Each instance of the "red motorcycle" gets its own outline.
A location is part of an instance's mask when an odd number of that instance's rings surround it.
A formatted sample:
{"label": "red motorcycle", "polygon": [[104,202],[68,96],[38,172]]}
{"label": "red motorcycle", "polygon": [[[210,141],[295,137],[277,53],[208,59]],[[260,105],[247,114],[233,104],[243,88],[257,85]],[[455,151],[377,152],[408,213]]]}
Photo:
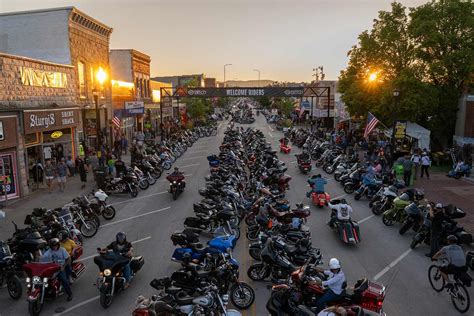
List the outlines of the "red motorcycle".
{"label": "red motorcycle", "polygon": [[[63,294],[62,286],[60,281],[57,276],[61,269],[61,265],[57,263],[45,263],[31,262],[33,263],[24,264],[23,268],[27,276],[26,280],[27,288],[27,297],[29,314],[33,316],[39,315],[42,309],[45,299],[54,299]],[[81,246],[74,248],[72,257],[73,261],[71,265],[72,269],[72,275],[73,279],[77,279],[85,270],[85,265],[81,262],[74,262],[74,260],[79,258],[83,254],[83,250]]]}
{"label": "red motorcycle", "polygon": [[312,203],[320,208],[322,208],[325,206],[327,206],[330,200],[330,195],[327,193],[319,193],[313,192],[312,191],[311,196]]}
{"label": "red motorcycle", "polygon": [[[293,315],[297,306],[301,305],[312,306],[314,303],[314,297],[319,298],[323,296],[325,291],[320,282],[319,277],[325,278],[325,276],[314,270],[311,265],[305,264],[300,268],[291,273],[291,284],[281,284],[272,287],[272,292],[266,306],[268,311],[273,315],[278,315],[277,311],[282,311]],[[342,306],[348,310],[352,310],[356,308],[367,310],[377,313],[379,315],[385,315],[383,312],[383,303],[385,296],[385,288],[382,284],[374,283],[365,278],[358,280],[352,289],[345,289],[340,298],[332,303],[333,304]]]}
{"label": "red motorcycle", "polygon": [[284,144],[282,141],[280,144],[280,152],[287,154],[289,154],[291,151],[291,146],[288,144]]}

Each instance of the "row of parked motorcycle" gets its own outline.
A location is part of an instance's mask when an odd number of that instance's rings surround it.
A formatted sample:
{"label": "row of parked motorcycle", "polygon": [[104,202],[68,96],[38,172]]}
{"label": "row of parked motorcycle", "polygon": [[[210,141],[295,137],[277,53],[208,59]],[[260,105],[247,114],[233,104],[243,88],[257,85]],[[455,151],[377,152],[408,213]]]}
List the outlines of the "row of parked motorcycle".
{"label": "row of parked motorcycle", "polygon": [[[381,215],[383,223],[389,227],[399,223],[399,234],[403,235],[411,229],[414,233],[410,245],[412,249],[423,243],[429,246],[431,233],[431,221],[429,213],[429,206],[435,208],[436,204],[428,203],[422,190],[413,188],[407,189],[403,181],[397,179],[391,169],[387,165],[379,171],[368,170],[375,167],[367,161],[360,161],[353,156],[347,156],[342,149],[323,139],[319,139],[304,129],[295,129],[288,132],[287,136],[291,138],[295,145],[302,148],[308,158],[305,163],[311,165],[311,160],[315,161],[315,166],[322,169],[328,174],[333,174],[335,181],[339,182],[347,194],[354,194],[355,200],[367,199],[372,212],[377,216]],[[472,234],[469,233],[455,220],[467,216],[464,211],[454,205],[442,205],[443,221],[440,236],[440,246],[447,244],[447,236],[452,235],[456,236],[459,244],[468,245],[472,243]],[[468,263],[474,269],[474,261]],[[368,173],[372,173],[371,177],[366,178]]]}
{"label": "row of parked motorcycle", "polygon": [[[193,204],[195,216],[184,218],[184,229],[174,232],[171,236],[172,244],[177,246],[170,259],[181,267],[168,277],[152,280],[150,284],[157,292],[151,298],[138,297],[133,315],[240,315],[239,311],[226,307],[230,301],[235,308],[241,310],[248,309],[255,301],[255,292],[250,285],[239,280],[239,262],[232,256],[232,252],[240,235],[240,222],[244,217],[250,203],[244,198],[249,181],[245,164],[246,149],[250,146],[248,133],[229,127],[226,132],[219,154],[209,156],[210,175],[206,176],[206,186],[198,190],[203,199]],[[204,238],[209,239],[205,244],[199,241]]]}
{"label": "row of parked motorcycle", "polygon": [[[46,300],[55,298],[63,294],[63,288],[57,277],[57,273],[61,267],[58,263],[37,263],[44,251],[48,249],[48,242],[54,238],[65,236],[74,241],[77,246],[73,251],[71,265],[72,271],[71,276],[73,280],[78,279],[85,269],[84,264],[80,261],[83,251],[84,238],[92,238],[97,232],[101,224],[101,219],[111,220],[115,217],[116,211],[114,207],[107,202],[109,194],[114,193],[136,192],[131,195],[137,196],[136,188],[146,189],[150,184],[154,184],[164,170],[170,169],[173,162],[190,146],[199,138],[215,135],[217,131],[217,126],[195,128],[191,131],[185,131],[174,135],[167,141],[160,145],[147,144],[145,151],[140,160],[134,160],[131,167],[123,166],[124,172],[118,172],[118,177],[105,177],[102,189],[96,189],[87,194],[76,197],[69,203],[59,208],[53,209],[35,208],[31,214],[26,216],[24,223],[25,227],[19,229],[17,224],[13,222],[15,229],[13,236],[6,241],[0,241],[0,286],[5,284],[11,298],[16,299],[21,298],[23,291],[21,277],[26,276],[29,312],[32,315],[39,315]],[[115,271],[119,267],[121,258],[111,261],[106,265],[99,264],[94,260],[105,278],[115,278],[120,271]],[[112,302],[113,293],[118,292],[121,282],[106,279],[116,286],[104,295],[105,299],[100,300],[103,307],[108,307]],[[143,263],[143,257],[136,257],[142,260],[131,259],[132,263],[138,262],[138,266]],[[115,270],[114,274],[105,276],[104,271]],[[161,153],[156,161],[156,149],[160,149]],[[170,191],[175,196],[175,191],[171,182]],[[95,178],[100,177],[100,172]],[[157,164],[154,168],[153,163]]]}

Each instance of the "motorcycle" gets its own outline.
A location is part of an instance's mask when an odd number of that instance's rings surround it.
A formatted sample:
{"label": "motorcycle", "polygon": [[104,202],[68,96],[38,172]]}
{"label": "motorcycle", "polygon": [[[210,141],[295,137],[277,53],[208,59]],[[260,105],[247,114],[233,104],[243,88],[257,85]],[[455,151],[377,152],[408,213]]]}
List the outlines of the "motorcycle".
{"label": "motorcycle", "polygon": [[99,276],[96,283],[100,293],[100,305],[105,309],[111,306],[114,295],[125,289],[124,286],[126,282],[125,278],[124,278],[122,269],[126,264],[130,264],[132,278],[140,270],[144,264],[144,260],[143,256],[132,257],[131,259],[124,256],[119,253],[111,251],[102,252],[100,248],[98,248],[100,255],[94,257],[94,263],[99,267]]}
{"label": "motorcycle", "polygon": [[22,295],[23,290],[20,279],[17,274],[15,254],[11,254],[10,248],[6,242],[0,241],[0,287],[2,287],[5,283],[9,294],[11,298],[15,300],[19,299]]}
{"label": "motorcycle", "polygon": [[[61,269],[61,265],[57,263],[43,263],[33,262],[22,265],[27,276],[26,280],[27,290],[27,296],[29,315],[34,316],[39,315],[46,299],[52,299],[56,298],[62,294],[62,284],[56,275]],[[83,251],[81,246],[74,248],[72,256],[74,260],[71,264],[72,270],[72,278],[77,279],[85,270],[85,266],[82,262],[74,261],[82,255]]]}
{"label": "motorcycle", "polygon": [[131,197],[135,198],[138,194],[138,179],[134,173],[128,173],[121,177],[106,180],[105,186],[103,190],[108,195],[113,193],[118,194],[125,193],[129,193]]}
{"label": "motorcycle", "polygon": [[197,217],[187,217],[184,222],[184,226],[191,228],[198,229],[202,232],[214,235],[234,235],[236,239],[240,239],[240,229],[238,226],[230,224],[230,220],[235,216],[234,212],[224,210],[217,213],[215,218],[211,218],[205,215],[197,214]]}
{"label": "motorcycle", "polygon": [[394,199],[397,197],[398,190],[396,187],[392,186],[385,186],[387,187],[383,187],[379,190],[383,192],[378,192],[374,197],[371,202],[372,203],[371,208],[372,212],[376,215],[380,215],[391,207]]}
{"label": "motorcycle", "polygon": [[396,222],[400,223],[404,222],[406,218],[405,207],[411,204],[411,198],[407,193],[403,193],[403,194],[393,200],[393,204],[392,207],[384,212],[382,218],[383,223],[388,226],[393,226]]}
{"label": "motorcycle", "polygon": [[330,200],[330,195],[327,193],[321,193],[311,192],[311,198],[313,205],[315,205],[320,208],[322,208],[325,206],[327,206]]}
{"label": "motorcycle", "polygon": [[175,175],[169,174],[166,178],[170,183],[169,191],[172,195],[174,200],[176,200],[179,194],[180,194],[184,191],[185,185],[184,176],[181,172],[179,175]]}
{"label": "motorcycle", "polygon": [[287,154],[289,154],[291,151],[291,146],[288,144],[284,144],[282,141],[280,144],[280,152]]}

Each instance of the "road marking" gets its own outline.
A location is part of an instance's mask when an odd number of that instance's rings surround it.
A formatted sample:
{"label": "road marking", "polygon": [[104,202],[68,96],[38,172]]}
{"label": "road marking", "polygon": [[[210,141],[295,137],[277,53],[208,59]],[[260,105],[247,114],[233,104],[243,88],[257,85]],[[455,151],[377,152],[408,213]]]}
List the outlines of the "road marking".
{"label": "road marking", "polygon": [[334,199],[339,199],[344,197],[348,195],[349,194],[345,194],[337,197],[331,198]]}
{"label": "road marking", "polygon": [[[76,261],[81,262],[95,257],[96,256],[98,255],[96,254],[89,256],[75,260]],[[134,241],[130,242],[133,244],[135,244],[152,238],[151,237],[151,236],[150,236]]]}
{"label": "road marking", "polygon": [[374,276],[373,280],[376,281],[379,279],[392,268],[395,266],[403,259],[413,250],[410,248],[397,258],[393,261],[381,271],[376,275]]}
{"label": "road marking", "polygon": [[208,150],[197,150],[199,151],[188,152],[188,154],[198,153],[203,152],[208,152]]}
{"label": "road marking", "polygon": [[190,167],[197,166],[200,164],[198,163],[194,164],[193,164],[182,166],[178,166],[178,168],[185,168]]}
{"label": "road marking", "polygon": [[358,221],[357,221],[359,224],[364,222],[370,219],[376,215],[373,214],[365,218]]}
{"label": "road marking", "polygon": [[[133,201],[158,195],[163,194],[169,192],[167,191],[162,191],[164,192],[160,192],[143,196],[138,197],[134,198],[132,198],[122,201],[116,202],[109,205],[116,205]],[[162,181],[164,180],[159,180]]]}
{"label": "road marking", "polygon": [[274,138],[272,137],[274,137],[272,133],[270,131],[269,133],[270,137]]}
{"label": "road marking", "polygon": [[99,227],[101,228],[113,225],[130,220],[141,217],[149,215],[163,211],[172,208],[169,206],[167,207],[153,211],[141,214],[127,218],[119,220],[102,225]]}
{"label": "road marking", "polygon": [[60,313],[56,313],[52,315],[57,316],[65,314],[80,307],[96,300],[99,299],[100,296],[96,296],[94,297],[89,299],[75,305],[67,309]]}
{"label": "road marking", "polygon": [[184,160],[182,161],[187,160],[198,159],[206,157],[204,156],[197,156],[195,157],[188,158],[182,159],[180,160]]}

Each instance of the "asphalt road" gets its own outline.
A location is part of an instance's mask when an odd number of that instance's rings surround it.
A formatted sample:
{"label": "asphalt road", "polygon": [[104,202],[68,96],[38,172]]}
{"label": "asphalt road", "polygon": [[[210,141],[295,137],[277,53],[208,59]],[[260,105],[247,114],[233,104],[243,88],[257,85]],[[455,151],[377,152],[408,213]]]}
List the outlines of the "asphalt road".
{"label": "asphalt road", "polygon": [[[176,163],[186,175],[187,186],[185,191],[175,202],[166,191],[168,184],[164,178],[134,199],[127,197],[112,197],[110,202],[114,204],[118,212],[115,220],[105,223],[94,238],[86,240],[83,259],[87,266],[86,271],[72,286],[74,297],[73,301],[67,303],[64,297],[45,303],[42,315],[130,315],[136,298],[139,294],[150,296],[155,292],[148,284],[155,277],[160,278],[170,274],[180,266],[170,261],[174,247],[170,240],[170,235],[176,230],[182,229],[184,218],[193,214],[192,203],[201,199],[197,191],[205,183],[204,176],[208,174],[207,154],[217,152],[223,136],[224,124],[219,129],[218,137],[199,139]],[[356,201],[350,196],[346,196],[354,210],[353,218],[359,220],[362,240],[358,246],[345,246],[325,224],[329,218],[329,209],[319,209],[312,206],[313,211],[307,224],[311,227],[313,245],[322,249],[324,263],[332,257],[340,258],[349,285],[355,283],[358,278],[365,277],[376,279],[387,287],[387,295],[384,305],[387,315],[457,315],[446,292],[436,293],[429,286],[427,270],[431,263],[423,254],[428,251],[426,246],[420,247],[413,251],[408,249],[413,232],[409,232],[404,236],[400,236],[396,227],[386,227],[378,217],[372,215],[366,200]],[[111,307],[105,311],[100,305],[98,299],[98,291],[94,284],[99,271],[92,260],[96,247],[101,247],[112,241],[117,231],[125,231],[128,239],[134,243],[135,255],[145,255],[145,264],[141,271],[136,275],[130,288],[116,296]],[[246,275],[247,268],[253,261],[248,254],[244,228],[234,253],[241,264],[241,279],[248,282],[256,289],[257,295],[256,303],[247,311],[243,311],[243,315],[266,315],[265,305],[270,292],[267,288],[268,282],[250,282]],[[279,154],[280,159],[287,163],[289,173],[293,178],[286,196],[293,205],[298,202],[311,203],[304,194],[309,190],[306,183],[307,178],[298,171],[294,155],[300,151],[295,147],[289,155]],[[24,315],[28,314],[25,296],[17,302],[11,301],[5,290],[0,296],[0,315]],[[253,126],[262,129],[276,149],[282,133],[272,130],[261,114]],[[327,191],[334,197],[346,195],[339,184],[322,171],[313,169],[312,175],[318,171],[328,178]],[[471,289],[471,298],[474,299],[474,293]]]}

